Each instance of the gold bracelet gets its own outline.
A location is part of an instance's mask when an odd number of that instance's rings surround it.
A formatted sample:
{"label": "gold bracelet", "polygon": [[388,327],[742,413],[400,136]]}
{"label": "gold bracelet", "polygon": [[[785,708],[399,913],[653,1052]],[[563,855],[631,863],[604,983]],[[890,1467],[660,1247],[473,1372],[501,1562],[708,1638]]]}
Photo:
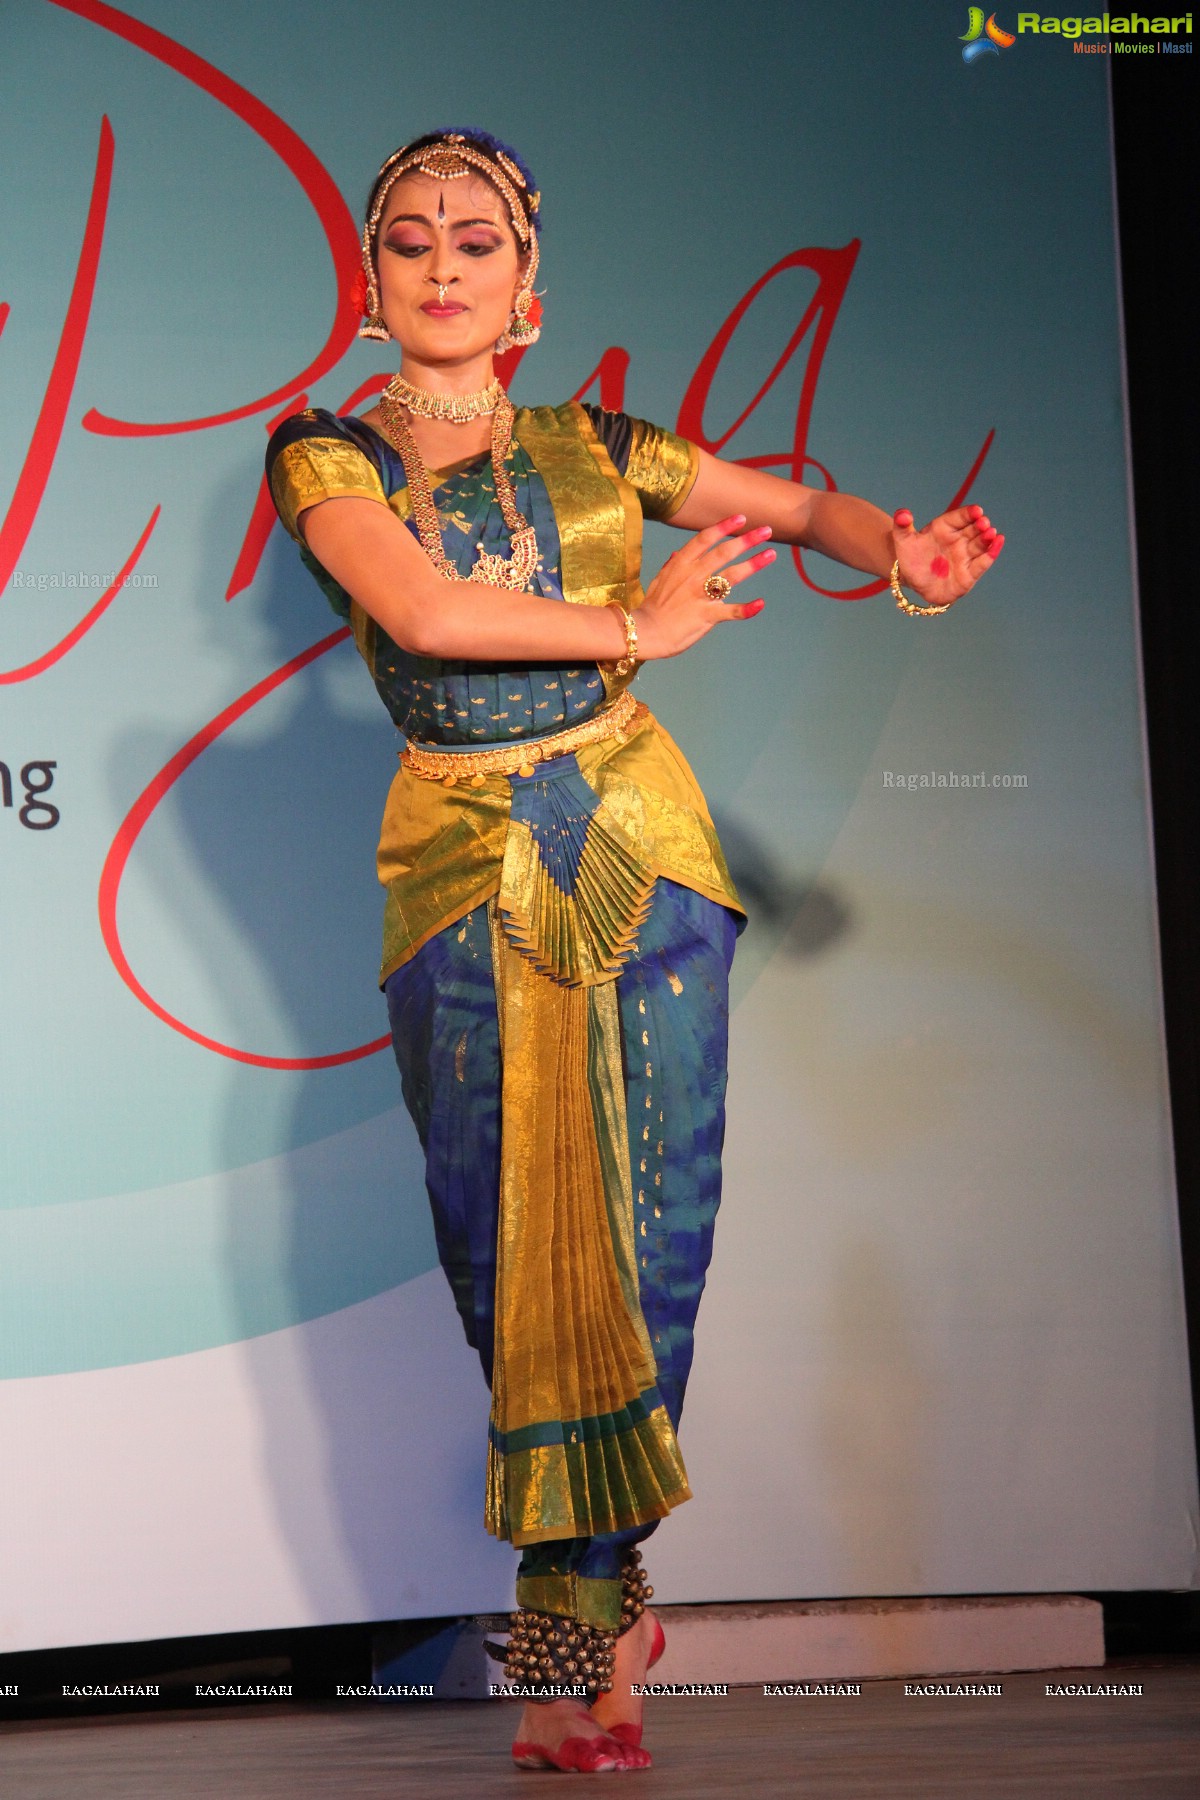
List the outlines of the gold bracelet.
{"label": "gold bracelet", "polygon": [[620,610],[624,623],[626,642],[625,654],[613,666],[613,672],[616,677],[628,676],[635,668],[638,658],[638,634],[632,612],[626,609],[619,601],[609,602],[609,606],[615,606]]}
{"label": "gold bracelet", "polygon": [[898,607],[910,616],[933,616],[943,613],[955,603],[951,601],[940,604],[920,605],[910,600],[904,593],[899,580],[899,563],[897,559],[893,564],[890,574],[890,586]]}

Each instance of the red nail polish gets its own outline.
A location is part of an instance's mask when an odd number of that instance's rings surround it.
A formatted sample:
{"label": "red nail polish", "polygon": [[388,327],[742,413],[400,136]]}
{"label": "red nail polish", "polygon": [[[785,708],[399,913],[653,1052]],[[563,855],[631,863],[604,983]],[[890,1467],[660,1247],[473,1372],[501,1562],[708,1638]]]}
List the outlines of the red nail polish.
{"label": "red nail polish", "polygon": [[765,601],[761,598],[746,604],[743,617],[748,618],[755,616],[763,610],[765,606]]}

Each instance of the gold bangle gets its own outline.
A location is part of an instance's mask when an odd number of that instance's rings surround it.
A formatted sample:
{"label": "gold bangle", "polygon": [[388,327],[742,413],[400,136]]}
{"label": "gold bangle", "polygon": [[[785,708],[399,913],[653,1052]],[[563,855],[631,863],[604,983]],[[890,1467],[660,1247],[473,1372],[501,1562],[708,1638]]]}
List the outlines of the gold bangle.
{"label": "gold bangle", "polygon": [[910,616],[933,616],[943,613],[955,603],[951,601],[940,604],[920,605],[910,600],[904,593],[899,580],[899,563],[897,559],[893,564],[890,574],[890,587],[899,608]]}
{"label": "gold bangle", "polygon": [[629,675],[635,668],[638,658],[638,634],[632,612],[626,609],[620,602],[615,601],[608,604],[618,608],[623,619],[625,631],[626,645],[624,654],[613,666],[614,676],[621,677]]}

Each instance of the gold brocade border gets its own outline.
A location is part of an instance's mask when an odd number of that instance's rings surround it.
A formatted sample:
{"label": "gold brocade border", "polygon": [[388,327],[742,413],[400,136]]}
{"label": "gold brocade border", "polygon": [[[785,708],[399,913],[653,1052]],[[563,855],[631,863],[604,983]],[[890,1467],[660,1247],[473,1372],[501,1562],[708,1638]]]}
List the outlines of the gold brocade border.
{"label": "gold brocade border", "polygon": [[466,898],[456,901],[449,912],[421,929],[416,937],[408,937],[399,921],[399,911],[390,885],[385,894],[383,940],[383,957],[378,983],[381,988],[395,970],[405,965],[433,938],[497,895],[501,881],[498,867],[492,877],[472,891]]}
{"label": "gold brocade border", "polygon": [[597,1128],[597,1141],[616,1269],[626,1307],[642,1341],[646,1360],[657,1370],[657,1364],[642,1310],[637,1264],[632,1167],[630,1158],[620,1006],[615,985],[609,984],[603,993],[595,994],[590,1010],[588,1081]]}
{"label": "gold brocade border", "polygon": [[640,584],[641,557],[643,542],[643,512],[636,490],[617,470],[604,443],[597,434],[590,418],[578,402],[569,402],[557,411],[562,420],[570,419],[606,481],[615,487],[619,495],[624,516],[624,564],[625,604],[632,611],[644,597]]}
{"label": "gold brocade border", "polygon": [[682,505],[689,494],[699,472],[699,449],[693,442],[646,421],[633,419],[631,445],[624,478],[639,494],[645,515],[664,523],[669,521]]}
{"label": "gold brocade border", "polygon": [[621,1622],[622,1584],[620,1578],[606,1579],[582,1577],[574,1574],[517,1577],[516,1598],[518,1606],[576,1620],[602,1630],[617,1630]]}
{"label": "gold brocade border", "polygon": [[487,1531],[518,1544],[600,1535],[658,1518],[690,1493],[675,1433],[662,1403],[640,1418],[637,1410],[655,1390],[658,1369],[641,1309],[636,1271],[621,1044],[615,985],[564,987],[540,974],[508,940],[494,902],[488,913],[496,987],[502,1064],[502,1146],[495,1296],[495,1349],[485,1508]]}
{"label": "gold brocade border", "polygon": [[301,439],[285,446],[274,460],[270,480],[271,493],[280,517],[290,535],[303,544],[297,521],[300,512],[320,501],[337,497],[361,498],[387,504],[380,477],[365,453],[356,446],[336,440],[315,437]]}
{"label": "gold brocade border", "polygon": [[498,902],[507,936],[541,974],[566,985],[590,987],[614,982],[635,949],[638,932],[652,907],[656,876],[652,866],[600,802],[587,822],[572,893],[567,893],[544,860],[539,837],[525,820],[509,820]]}
{"label": "gold brocade border", "polygon": [[655,872],[718,898],[722,904],[730,905],[733,886],[713,827],[692,808],[683,807],[668,797],[603,765],[593,769],[581,765],[581,773],[601,799],[605,808],[630,839],[648,848]]}
{"label": "gold brocade border", "polygon": [[660,1405],[644,1422],[616,1438],[568,1445],[541,1446],[501,1455],[489,1441],[486,1531],[519,1547],[577,1536],[603,1535],[661,1518],[693,1496],[666,1407]]}
{"label": "gold brocade border", "polygon": [[[527,451],[547,490],[558,527],[560,542],[560,575],[565,599],[571,604],[606,605],[616,602],[632,610],[644,596],[638,583],[642,538],[642,516],[635,492],[622,480],[580,405],[571,401],[558,408],[517,409],[513,434]],[[610,699],[627,687],[636,670],[618,678],[610,667],[600,664],[606,695]]]}
{"label": "gold brocade border", "polygon": [[[452,789],[418,779],[401,768],[393,781],[386,811],[378,864],[379,878],[387,890],[380,985],[438,932],[498,891],[508,828],[511,789],[507,777],[491,776],[477,790],[464,783]],[[690,888],[721,905],[744,912],[705,803],[686,760],[660,722],[650,713],[622,744],[615,740],[583,747],[577,754],[581,773],[627,833],[642,848],[657,875]]]}
{"label": "gold brocade border", "polygon": [[541,974],[507,939],[493,907],[490,913],[502,1056],[502,1167],[495,1308],[498,1351],[493,1413],[494,1429],[505,1437],[527,1426],[615,1414],[653,1387],[658,1373],[640,1307],[630,1316],[618,1261],[632,1252],[632,1231],[613,1241],[598,1136],[614,1124],[628,1145],[621,1066],[609,1072],[618,1120],[605,1108],[597,1118],[591,1094],[590,1065],[613,1041],[593,1020],[606,1008],[617,1008],[615,985],[565,987]]}
{"label": "gold brocade border", "polygon": [[695,889],[718,903],[744,912],[703,795],[688,762],[660,721],[648,711],[640,729],[631,733],[614,754],[605,746],[587,746],[577,755],[581,773],[628,835],[644,848],[659,875]]}

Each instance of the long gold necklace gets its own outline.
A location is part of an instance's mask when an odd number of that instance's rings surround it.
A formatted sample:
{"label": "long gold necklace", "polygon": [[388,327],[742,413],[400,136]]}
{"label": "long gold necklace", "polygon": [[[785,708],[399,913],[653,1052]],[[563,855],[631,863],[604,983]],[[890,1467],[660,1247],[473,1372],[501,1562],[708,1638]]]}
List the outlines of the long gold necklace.
{"label": "long gold necklace", "polygon": [[478,417],[493,414],[504,395],[503,385],[496,376],[484,389],[468,394],[449,393],[418,387],[398,373],[388,384],[384,393],[393,403],[403,407],[413,416],[456,423],[466,423]]}
{"label": "long gold necklace", "polygon": [[[537,565],[538,547],[535,532],[517,508],[513,486],[505,464],[511,444],[514,407],[503,393],[492,414],[491,459],[495,489],[511,542],[511,557],[484,551],[482,539],[477,544],[478,555],[466,579],[497,587],[525,591]],[[437,512],[428,475],[404,411],[385,390],[380,401],[380,414],[386,434],[400,455],[420,542],[436,569],[449,580],[464,579],[445,551]]]}

